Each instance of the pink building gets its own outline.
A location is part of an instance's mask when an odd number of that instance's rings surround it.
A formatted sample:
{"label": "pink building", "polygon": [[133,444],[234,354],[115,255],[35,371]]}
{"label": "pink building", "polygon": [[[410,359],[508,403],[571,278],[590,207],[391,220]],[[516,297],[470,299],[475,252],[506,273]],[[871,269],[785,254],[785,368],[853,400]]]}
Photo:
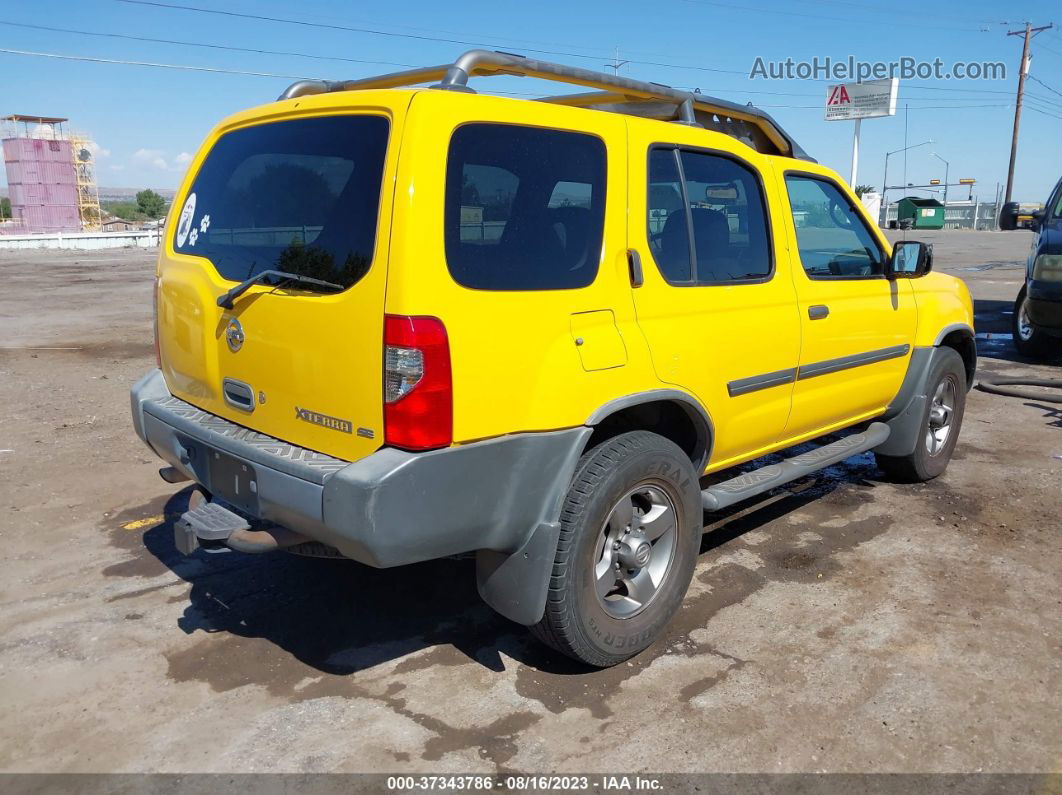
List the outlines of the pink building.
{"label": "pink building", "polygon": [[2,143],[9,192],[15,224],[3,227],[17,233],[48,233],[81,230],[77,175],[71,142],[65,138],[62,128],[63,118],[13,115],[0,118],[5,124],[5,136]]}

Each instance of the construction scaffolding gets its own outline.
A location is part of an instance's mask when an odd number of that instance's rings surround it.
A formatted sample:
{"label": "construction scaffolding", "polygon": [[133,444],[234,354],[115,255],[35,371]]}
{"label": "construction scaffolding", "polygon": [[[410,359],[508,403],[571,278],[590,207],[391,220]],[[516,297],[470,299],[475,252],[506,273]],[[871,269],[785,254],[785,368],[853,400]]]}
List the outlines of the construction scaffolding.
{"label": "construction scaffolding", "polygon": [[95,163],[92,142],[88,135],[80,132],[70,132],[70,139],[77,190],[79,215],[83,231],[97,231],[101,229],[102,217],[97,184],[95,174]]}
{"label": "construction scaffolding", "polygon": [[12,207],[13,223],[3,225],[2,232],[25,233],[45,233],[82,230],[95,231],[101,229],[101,213],[95,174],[93,148],[90,135],[64,130],[65,118],[14,114],[0,118],[0,134]]}

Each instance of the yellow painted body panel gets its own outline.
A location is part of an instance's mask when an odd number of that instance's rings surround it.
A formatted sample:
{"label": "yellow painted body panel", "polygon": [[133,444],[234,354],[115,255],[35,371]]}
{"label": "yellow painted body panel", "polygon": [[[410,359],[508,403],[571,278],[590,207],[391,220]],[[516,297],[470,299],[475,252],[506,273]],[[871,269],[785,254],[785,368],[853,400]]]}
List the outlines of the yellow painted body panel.
{"label": "yellow painted body panel", "polygon": [[[639,323],[648,341],[658,378],[669,385],[678,386],[694,394],[709,411],[715,430],[713,464],[737,460],[778,440],[785,427],[791,405],[792,382],[734,397],[728,395],[727,382],[794,367],[799,350],[800,330],[776,182],[771,176],[767,158],[724,134],[678,125],[630,118],[630,247],[641,253],[645,283],[634,291]],[[664,280],[650,250],[648,236],[648,150],[654,144],[672,144],[732,155],[763,176],[768,205],[775,264],[774,277],[763,283],[735,285],[671,286]]]}
{"label": "yellow painted body panel", "polygon": [[[521,431],[556,429],[581,425],[601,405],[631,392],[658,387],[643,338],[635,321],[625,255],[627,215],[626,119],[620,116],[519,100],[425,90],[412,101],[406,126],[424,133],[406,136],[397,177],[396,209],[392,231],[392,265],[388,283],[386,312],[400,314],[427,314],[444,318],[450,343],[454,386],[454,440],[462,442]],[[597,135],[606,144],[607,182],[604,235],[598,275],[593,284],[580,289],[540,291],[483,291],[459,286],[449,274],[443,244],[445,168],[450,136],[459,125],[473,121],[545,126]],[[584,345],[577,347],[573,330],[586,320],[575,315],[606,310],[614,315],[614,329],[598,324],[584,335]],[[611,364],[618,354],[617,333],[627,359],[624,365],[590,370],[583,365]]]}
{"label": "yellow painted body panel", "polygon": [[[801,267],[782,173],[791,168],[828,176],[848,192],[845,183],[824,167],[759,153],[721,133],[585,109],[449,91],[387,90],[322,94],[270,105],[231,117],[210,134],[176,197],[179,207],[206,152],[226,130],[308,114],[377,113],[391,120],[373,264],[366,277],[344,293],[321,296],[254,286],[230,312],[216,307],[216,297],[232,286],[201,258],[174,254],[170,229],[160,259],[160,337],[165,378],[174,394],[217,415],[299,445],[354,461],[382,445],[382,330],[384,313],[437,316],[445,323],[452,359],[455,444],[513,433],[576,427],[607,402],[663,387],[684,392],[704,407],[714,426],[713,452],[706,470],[714,471],[880,414],[900,387],[910,356],[730,397],[727,382],[894,345],[932,345],[945,326],[973,322],[969,294],[952,278],[933,273],[922,280],[811,282]],[[580,289],[511,292],[476,290],[457,285],[446,265],[443,223],[447,152],[452,131],[469,121],[520,124],[588,133],[603,140],[607,157],[607,186],[603,242],[597,278]],[[661,278],[647,240],[647,150],[654,142],[721,151],[744,162],[761,176],[769,207],[774,273],[770,280],[757,284],[673,288]],[[267,395],[251,416],[226,404],[219,391],[223,377],[239,378]],[[345,419],[374,433],[372,438],[338,432],[296,419],[295,406]],[[247,340],[237,355],[227,350],[223,329],[233,314],[243,323]],[[627,249],[640,251],[645,284],[631,288]],[[827,303],[832,311],[827,321],[808,321],[807,307]],[[885,252],[890,247],[871,222]]]}
{"label": "yellow painted body panel", "polygon": [[[828,168],[815,164],[775,160],[777,182],[782,200],[788,244],[792,259],[802,333],[799,363],[801,367],[825,361],[913,343],[917,320],[917,309],[909,279],[888,280],[883,277],[851,279],[811,279],[801,265],[794,220],[784,179],[787,171],[827,178],[848,196],[887,255],[891,246],[844,181]],[[846,416],[872,416],[883,411],[898,391],[910,361],[910,349],[907,355],[796,381],[787,435],[800,435],[821,430],[837,420],[839,407],[843,407]],[[808,309],[813,306],[826,306],[830,312],[825,318],[811,319]]]}
{"label": "yellow painted body panel", "polygon": [[[325,95],[271,105],[231,117],[212,131],[194,160],[173,203],[179,209],[210,147],[224,133],[249,125],[324,114],[364,113],[388,116],[392,126],[386,158],[373,262],[367,274],[351,288],[339,294],[318,294],[254,285],[228,310],[217,307],[217,298],[236,283],[223,279],[205,258],[174,253],[172,230],[177,213],[172,212],[159,262],[159,331],[163,374],[172,393],[204,410],[288,442],[352,461],[379,449],[383,435],[382,377],[381,373],[383,320],[393,185],[388,177],[397,167],[405,111],[413,92],[388,91]],[[250,385],[257,399],[251,414],[224,402],[221,383],[227,377]],[[296,407],[350,422],[350,433],[341,432],[297,418]],[[241,322],[246,340],[238,353],[230,351],[225,339],[225,328],[233,316]]]}

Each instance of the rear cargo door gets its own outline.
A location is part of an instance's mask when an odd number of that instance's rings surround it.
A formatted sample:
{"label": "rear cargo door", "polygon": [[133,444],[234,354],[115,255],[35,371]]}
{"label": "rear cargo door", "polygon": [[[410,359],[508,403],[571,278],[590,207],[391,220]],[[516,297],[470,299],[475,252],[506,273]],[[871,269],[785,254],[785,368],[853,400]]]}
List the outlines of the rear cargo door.
{"label": "rear cargo door", "polygon": [[[160,262],[159,335],[163,372],[173,394],[228,420],[288,442],[352,461],[379,448],[383,434],[381,370],[384,298],[391,205],[390,181],[397,155],[395,114],[381,109],[337,115],[303,115],[244,125],[222,132],[198,159],[176,200],[167,243]],[[217,302],[227,291],[256,276],[260,279],[224,307]]]}

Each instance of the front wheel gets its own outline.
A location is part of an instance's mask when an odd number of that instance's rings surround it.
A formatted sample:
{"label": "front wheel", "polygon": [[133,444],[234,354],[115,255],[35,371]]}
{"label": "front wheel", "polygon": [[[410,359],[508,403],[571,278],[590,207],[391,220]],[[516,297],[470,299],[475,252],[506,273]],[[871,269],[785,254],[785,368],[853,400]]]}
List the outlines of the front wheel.
{"label": "front wheel", "polygon": [[1013,340],[1016,348],[1022,354],[1031,358],[1051,358],[1062,355],[1062,340],[1052,337],[1037,329],[1030,320],[1028,310],[1027,288],[1023,285],[1015,301],[1012,322]]}
{"label": "front wheel", "polygon": [[691,581],[702,531],[699,482],[688,456],[673,442],[647,431],[633,431],[610,439],[583,454],[562,510],[560,536],[544,617],[530,629],[540,640],[571,657],[596,667],[609,667],[630,658],[654,642],[677,610]]}
{"label": "front wheel", "polygon": [[966,375],[962,357],[951,348],[940,348],[928,379],[928,398],[923,414],[920,433],[913,452],[905,456],[875,455],[879,468],[893,479],[903,482],[922,482],[935,478],[944,472],[953,454],[963,419],[966,395]]}

